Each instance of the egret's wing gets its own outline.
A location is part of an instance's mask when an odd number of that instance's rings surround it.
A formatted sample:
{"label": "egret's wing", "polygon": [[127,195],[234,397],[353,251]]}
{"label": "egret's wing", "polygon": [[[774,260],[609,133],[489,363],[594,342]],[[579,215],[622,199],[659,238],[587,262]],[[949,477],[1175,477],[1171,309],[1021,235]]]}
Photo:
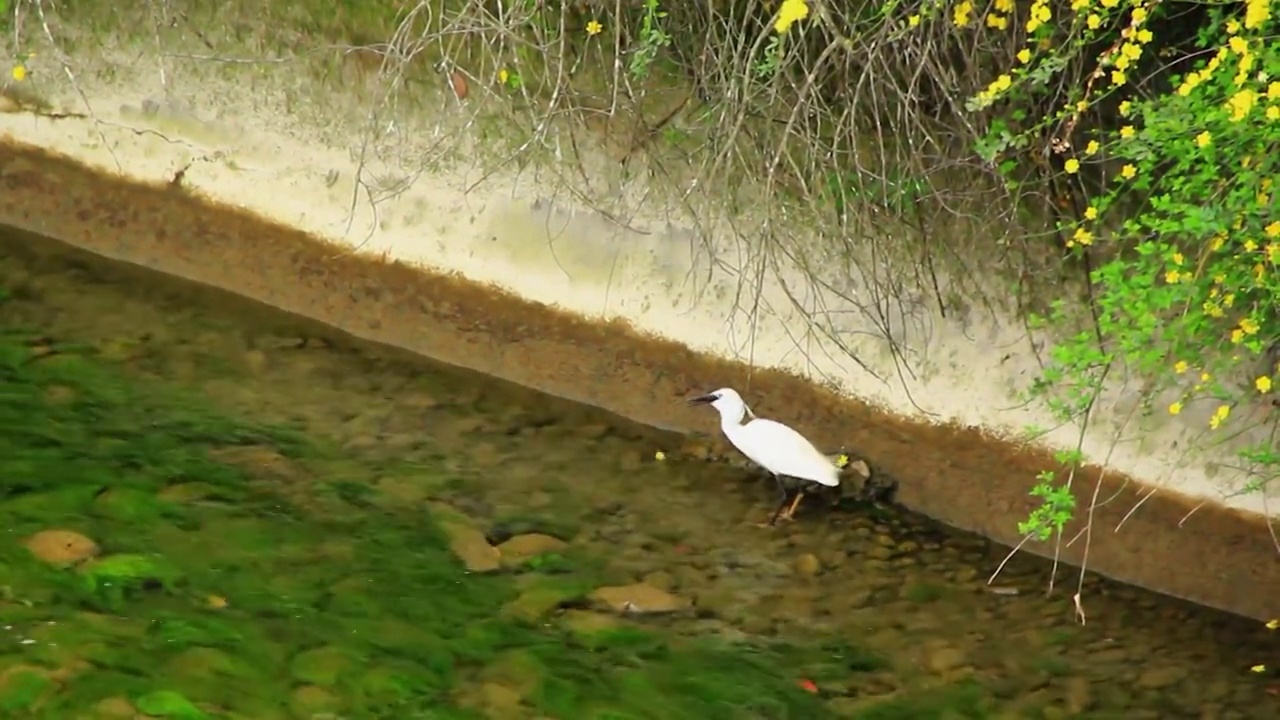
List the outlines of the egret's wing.
{"label": "egret's wing", "polygon": [[786,425],[768,419],[755,419],[741,426],[736,438],[730,438],[749,458],[773,472],[830,486],[838,485],[838,470],[833,463],[798,432]]}

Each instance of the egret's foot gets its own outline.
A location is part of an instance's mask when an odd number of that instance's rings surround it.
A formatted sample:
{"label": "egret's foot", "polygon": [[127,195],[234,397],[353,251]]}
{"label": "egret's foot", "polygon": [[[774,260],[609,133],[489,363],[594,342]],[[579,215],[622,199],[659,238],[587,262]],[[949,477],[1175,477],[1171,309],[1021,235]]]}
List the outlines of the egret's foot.
{"label": "egret's foot", "polygon": [[795,498],[788,508],[778,517],[778,520],[790,522],[794,520],[794,515],[805,495],[802,491]]}
{"label": "egret's foot", "polygon": [[776,527],[780,524],[794,521],[794,519],[790,517],[781,515],[771,516],[766,521],[754,523],[755,526],[761,528],[772,528]]}

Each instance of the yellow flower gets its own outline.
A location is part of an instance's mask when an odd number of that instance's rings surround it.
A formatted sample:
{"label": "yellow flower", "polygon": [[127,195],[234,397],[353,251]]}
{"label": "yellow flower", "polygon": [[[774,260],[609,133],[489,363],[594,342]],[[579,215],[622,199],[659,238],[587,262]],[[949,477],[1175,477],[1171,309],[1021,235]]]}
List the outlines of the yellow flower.
{"label": "yellow flower", "polygon": [[1175,364],[1174,369],[1176,373],[1181,374],[1185,373],[1189,368],[1189,364],[1185,361],[1179,361]]}
{"label": "yellow flower", "polygon": [[654,457],[655,461],[664,461],[666,458],[666,454],[660,450],[655,452]]}
{"label": "yellow flower", "polygon": [[1255,335],[1260,329],[1259,323],[1254,319],[1246,317],[1241,319],[1239,325],[1240,329],[1247,335]]}
{"label": "yellow flower", "polygon": [[1078,227],[1075,232],[1072,239],[1073,243],[1083,246],[1088,246],[1092,244],[1093,240],[1093,234],[1088,230],[1082,227]]}
{"label": "yellow flower", "polygon": [[986,16],[985,23],[987,27],[999,30],[1004,30],[1007,28],[1008,22],[1007,18],[1001,15],[991,13]]}
{"label": "yellow flower", "polygon": [[1122,127],[1119,134],[1121,138],[1126,139],[1132,138],[1135,133],[1134,127],[1130,125],[1125,125],[1127,126]]}
{"label": "yellow flower", "polygon": [[1280,628],[1280,620],[1273,619],[1265,623],[1265,627],[1269,630],[1273,631]]}
{"label": "yellow flower", "polygon": [[1238,36],[1234,36],[1229,39],[1228,46],[1234,53],[1243,54],[1248,51],[1248,40]]}
{"label": "yellow flower", "polygon": [[1066,173],[1071,174],[1078,172],[1080,165],[1079,161],[1075,158],[1068,158],[1064,164],[1064,169]]}
{"label": "yellow flower", "polygon": [[1257,664],[1250,667],[1250,671],[1254,673],[1262,673],[1266,671],[1266,666],[1263,664]]}
{"label": "yellow flower", "polygon": [[1127,164],[1122,167],[1120,173],[1122,178],[1127,179],[1125,180],[1131,179],[1136,176],[1137,172],[1136,168],[1131,164]]}
{"label": "yellow flower", "polygon": [[508,82],[510,75],[508,71],[504,68],[499,70],[497,77],[500,84],[505,84]]}
{"label": "yellow flower", "polygon": [[1246,0],[1246,11],[1243,25],[1247,29],[1254,29],[1260,26],[1270,18],[1269,0]]}
{"label": "yellow flower", "polygon": [[1093,206],[1088,206],[1084,212],[1084,218],[1087,220],[1093,220],[1097,218],[1098,214],[1097,208]]}
{"label": "yellow flower", "polygon": [[1145,21],[1147,17],[1147,10],[1141,6],[1133,10],[1131,14],[1131,22],[1134,24],[1139,24]]}
{"label": "yellow flower", "polygon": [[1182,274],[1177,270],[1170,270],[1165,273],[1165,281],[1169,284],[1175,284],[1179,282],[1182,276]]}
{"label": "yellow flower", "polygon": [[1242,342],[1244,338],[1244,333],[1241,329],[1237,328],[1232,330],[1231,334],[1230,339],[1233,344],[1238,344]]}
{"label": "yellow flower", "polygon": [[1093,29],[1095,30],[1099,28],[1101,24],[1101,19],[1099,15],[1095,14],[1091,14],[1086,18],[1086,23],[1089,29]]}
{"label": "yellow flower", "polygon": [[587,23],[585,30],[589,36],[594,36],[602,32],[603,26],[598,20],[592,20]]}
{"label": "yellow flower", "polygon": [[1126,76],[1124,72],[1120,70],[1116,70],[1112,72],[1111,77],[1112,83],[1116,86],[1124,85],[1126,81]]}
{"label": "yellow flower", "polygon": [[1225,405],[1220,405],[1213,416],[1210,420],[1210,427],[1213,429],[1217,429],[1221,424],[1227,420],[1231,409]]}
{"label": "yellow flower", "polygon": [[1232,121],[1239,121],[1245,117],[1255,105],[1257,97],[1257,93],[1251,89],[1242,89],[1234,94],[1227,102],[1227,106],[1230,111]]}
{"label": "yellow flower", "polygon": [[954,24],[959,27],[964,27],[969,23],[972,6],[968,0],[965,0],[954,7],[952,19]]}
{"label": "yellow flower", "polygon": [[1025,64],[1029,62],[1031,58],[1031,52],[1028,48],[1024,48],[1018,52],[1016,57],[1020,63]]}
{"label": "yellow flower", "polygon": [[1280,100],[1280,81],[1273,81],[1268,85],[1267,94],[1267,98],[1271,100]]}
{"label": "yellow flower", "polygon": [[1207,131],[1205,131],[1196,136],[1195,140],[1198,147],[1203,148],[1209,145],[1212,141],[1212,135]]}
{"label": "yellow flower", "polygon": [[1210,373],[1206,372],[1202,372],[1200,376],[1200,380],[1202,383],[1207,382],[1211,379]]}
{"label": "yellow flower", "polygon": [[776,32],[780,34],[787,32],[795,22],[802,20],[808,17],[810,10],[805,0],[784,0],[778,12],[778,17],[774,25]]}
{"label": "yellow flower", "polygon": [[1181,253],[1175,252],[1172,256],[1172,262],[1176,265],[1181,265],[1184,263],[1185,259]]}
{"label": "yellow flower", "polygon": [[11,71],[11,77],[16,82],[21,82],[25,80],[28,74],[27,69],[24,64],[16,64]]}
{"label": "yellow flower", "polygon": [[1126,100],[1120,103],[1118,107],[1119,113],[1123,116],[1128,116],[1131,111],[1131,102]]}
{"label": "yellow flower", "polygon": [[841,453],[836,458],[835,464],[838,469],[842,469],[848,466],[851,462],[850,458],[847,454]]}
{"label": "yellow flower", "polygon": [[1076,112],[1083,112],[1087,110],[1089,106],[1087,100],[1082,99],[1076,103]]}
{"label": "yellow flower", "polygon": [[1231,20],[1226,23],[1226,30],[1229,34],[1233,35],[1239,32],[1240,27],[1240,23],[1235,20]]}
{"label": "yellow flower", "polygon": [[1265,115],[1268,120],[1280,120],[1280,106],[1271,105],[1267,109]]}
{"label": "yellow flower", "polygon": [[996,10],[1007,14],[1012,13],[1015,7],[1015,3],[1014,0],[995,0],[994,5]]}
{"label": "yellow flower", "polygon": [[1147,29],[1142,29],[1137,34],[1138,43],[1149,44],[1153,39],[1153,33]]}
{"label": "yellow flower", "polygon": [[920,24],[921,18],[920,14],[915,14],[908,17],[908,27],[916,27]]}
{"label": "yellow flower", "polygon": [[1260,393],[1268,393],[1272,388],[1272,381],[1270,377],[1266,376],[1259,376],[1255,381],[1255,385]]}
{"label": "yellow flower", "polygon": [[1116,7],[1118,4],[1119,0],[1101,0],[1100,4],[1105,8],[1109,8],[1108,9]]}
{"label": "yellow flower", "polygon": [[1100,143],[1096,140],[1091,140],[1087,145],[1084,151],[1086,155],[1091,155],[1095,154],[1099,151],[1100,147]]}
{"label": "yellow flower", "polygon": [[1264,230],[1265,234],[1269,237],[1280,237],[1280,221],[1275,221],[1266,226]]}
{"label": "yellow flower", "polygon": [[1183,408],[1183,403],[1179,401],[1171,403],[1168,407],[1168,411],[1170,415],[1179,415]]}

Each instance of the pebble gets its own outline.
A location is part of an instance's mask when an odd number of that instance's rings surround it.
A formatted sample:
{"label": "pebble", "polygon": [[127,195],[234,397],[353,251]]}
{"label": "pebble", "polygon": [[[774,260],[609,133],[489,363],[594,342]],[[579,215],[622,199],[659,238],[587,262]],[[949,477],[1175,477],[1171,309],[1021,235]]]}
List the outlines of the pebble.
{"label": "pebble", "polygon": [[589,594],[589,599],[605,606],[617,613],[654,614],[675,612],[691,607],[688,601],[664,590],[642,583],[636,583],[631,585],[602,587]]}
{"label": "pebble", "polygon": [[795,561],[794,566],[795,573],[801,577],[814,577],[821,571],[822,565],[817,556],[811,553],[805,553],[798,556]]}
{"label": "pebble", "polygon": [[50,529],[38,532],[26,539],[24,544],[33,555],[43,562],[61,566],[78,564],[99,554],[99,546],[87,536],[68,530]]}

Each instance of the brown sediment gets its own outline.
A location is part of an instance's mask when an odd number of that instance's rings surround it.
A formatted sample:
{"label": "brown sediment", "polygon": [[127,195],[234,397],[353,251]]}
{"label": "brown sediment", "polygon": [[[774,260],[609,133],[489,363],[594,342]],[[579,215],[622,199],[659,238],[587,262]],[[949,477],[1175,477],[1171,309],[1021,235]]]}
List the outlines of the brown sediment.
{"label": "brown sediment", "polygon": [[[173,188],[119,180],[36,148],[0,145],[0,222],[53,237],[89,251],[228,290],[364,337],[565,397],[594,404],[643,422],[686,430],[707,430],[707,419],[681,402],[692,393],[726,385],[748,389],[755,405],[802,427],[823,445],[844,446],[900,480],[899,500],[914,510],[1010,544],[1018,542],[1017,525],[1033,507],[1026,493],[1038,472],[1056,466],[1050,452],[994,437],[977,428],[925,424],[847,399],[780,372],[755,370],[695,353],[672,342],[641,336],[623,323],[595,323],[462,279],[358,255],[243,211],[217,206]],[[1214,506],[1199,507],[1201,502],[1161,491],[1115,529],[1148,489],[1109,471],[1098,496],[1110,501],[1095,512],[1088,567],[1121,580],[1257,618],[1280,613],[1280,559],[1263,519]],[[1080,507],[1087,507],[1100,473],[1096,467],[1076,478]],[[1079,565],[1085,545],[1083,538],[1062,552],[1064,561]],[[1049,554],[1053,546],[1039,546],[1034,551]]]}

